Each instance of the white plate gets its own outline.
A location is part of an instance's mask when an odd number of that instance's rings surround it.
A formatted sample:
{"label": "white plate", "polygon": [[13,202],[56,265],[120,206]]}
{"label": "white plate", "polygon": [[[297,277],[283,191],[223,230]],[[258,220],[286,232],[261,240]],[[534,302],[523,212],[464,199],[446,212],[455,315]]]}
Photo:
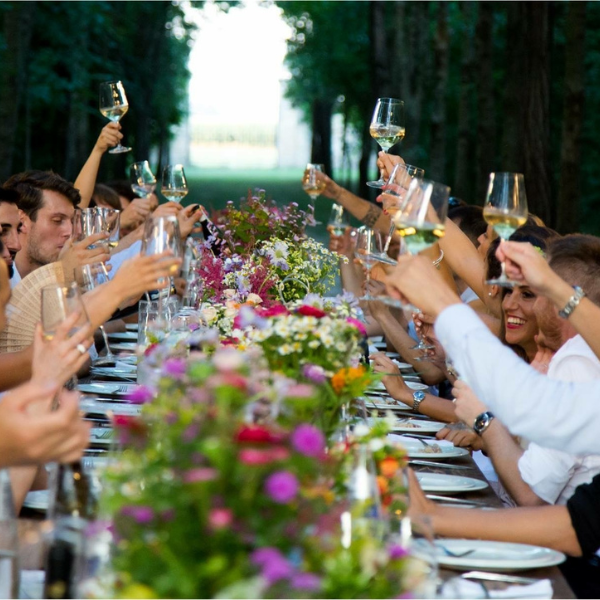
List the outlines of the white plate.
{"label": "white plate", "polygon": [[424,492],[440,494],[447,493],[464,493],[482,490],[488,487],[487,482],[475,478],[437,473],[432,473],[416,472],[416,475]]}
{"label": "white plate", "polygon": [[379,342],[383,342],[383,336],[381,335],[377,336],[372,336],[368,337],[368,343],[371,344],[377,343]]}
{"label": "white plate", "polygon": [[393,430],[394,432],[417,433],[435,433],[445,427],[446,423],[429,420],[412,419],[403,422],[401,421],[394,425]]}
{"label": "white plate", "polygon": [[407,450],[409,458],[437,460],[444,460],[468,456],[470,452],[463,448],[453,446],[448,441],[425,440],[428,444],[435,445],[439,448],[439,452],[426,451],[426,447],[418,440],[405,437],[405,436],[393,434],[388,434],[388,437],[405,448]]}
{"label": "white plate", "polygon": [[100,446],[110,446],[114,439],[114,432],[112,428],[105,427],[107,428],[92,428],[90,432],[90,445]]}
{"label": "white plate", "polygon": [[[507,572],[554,566],[563,562],[566,557],[561,552],[537,546],[496,541],[451,539],[443,539],[435,541],[436,547],[439,543],[451,551],[459,553],[471,550],[476,551],[462,557],[455,557],[449,556],[440,548],[436,548],[436,558],[441,566],[458,570],[488,570],[502,572]],[[417,539],[417,543],[422,541]]]}
{"label": "white plate", "polygon": [[385,355],[390,358],[395,359],[400,359],[401,357],[401,355],[399,353],[395,352],[385,352]]}
{"label": "white plate", "polygon": [[136,323],[127,323],[125,326],[127,331],[131,331],[136,332],[139,330],[139,325]]}
{"label": "white plate", "polygon": [[28,492],[22,506],[33,510],[46,511],[48,507],[49,495],[48,490],[37,490]]}
{"label": "white plate", "polygon": [[114,351],[126,351],[135,352],[137,348],[137,342],[122,342],[113,344],[109,342],[110,348]]}
{"label": "white plate", "polygon": [[427,390],[429,386],[425,384],[418,382],[410,380],[405,380],[405,384],[411,389],[414,390]]}
{"label": "white plate", "polygon": [[111,377],[122,378],[135,379],[137,370],[135,369],[120,369],[112,367],[91,367],[90,373],[95,376],[107,376]]}
{"label": "white plate", "polygon": [[137,386],[137,384],[129,383],[95,382],[97,383],[80,384],[76,387],[79,391],[90,394],[119,395],[126,395],[132,392]]}
{"label": "white plate", "polygon": [[413,368],[409,363],[399,361],[395,359],[392,359],[392,363],[393,362],[397,365],[400,370],[409,370]]}
{"label": "white plate", "polygon": [[82,411],[88,414],[97,415],[99,414],[104,415],[114,415],[137,416],[140,414],[142,407],[141,405],[119,402],[111,402],[103,398],[93,399],[95,398],[82,398],[79,405]]}
{"label": "white plate", "polygon": [[137,341],[137,332],[128,331],[126,332],[120,332],[108,333],[107,335],[110,340]]}

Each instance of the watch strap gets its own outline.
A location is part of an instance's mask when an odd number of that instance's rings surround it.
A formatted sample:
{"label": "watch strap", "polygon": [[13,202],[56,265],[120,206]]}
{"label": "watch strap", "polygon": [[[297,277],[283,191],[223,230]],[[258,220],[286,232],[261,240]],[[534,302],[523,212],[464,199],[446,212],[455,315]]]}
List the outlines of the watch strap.
{"label": "watch strap", "polygon": [[563,309],[558,312],[559,316],[564,319],[568,318],[586,295],[582,288],[578,286],[573,286],[574,291],[574,295],[570,298]]}
{"label": "watch strap", "polygon": [[486,431],[495,417],[491,411],[487,411],[477,416],[474,421],[473,430],[480,436]]}

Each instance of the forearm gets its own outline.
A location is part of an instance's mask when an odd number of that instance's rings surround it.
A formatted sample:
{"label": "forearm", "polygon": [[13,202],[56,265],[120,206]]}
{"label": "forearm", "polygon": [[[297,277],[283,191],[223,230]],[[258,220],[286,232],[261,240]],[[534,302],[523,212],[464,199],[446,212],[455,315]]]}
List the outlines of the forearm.
{"label": "forearm", "polygon": [[422,352],[418,350],[410,350],[415,345],[415,341],[399,323],[388,310],[377,317],[386,337],[403,359],[410,364],[420,373],[421,379],[429,385],[435,385],[444,379],[442,371],[434,365],[427,361],[419,361],[416,359],[422,356]]}
{"label": "forearm", "polygon": [[377,229],[387,235],[390,232],[391,222],[388,216],[383,214],[382,209],[376,205],[355,195],[344,188],[340,187],[337,195],[334,199],[356,218],[368,227]]}
{"label": "forearm", "polygon": [[17,352],[0,354],[0,391],[6,391],[27,381],[31,378],[32,372],[33,347],[31,346],[24,350]]}
{"label": "forearm", "polygon": [[509,431],[495,418],[482,436],[486,453],[492,461],[494,468],[504,487],[519,506],[541,506],[547,504],[537,496],[526,482],[522,478],[518,466],[518,462],[524,452],[513,438]]}
{"label": "forearm", "polygon": [[457,508],[436,507],[431,516],[432,525],[436,534],[443,537],[481,539],[537,545],[554,549],[573,556],[581,556],[582,552],[567,509],[563,506],[544,506],[540,507],[527,507],[492,511],[468,510]]}
{"label": "forearm", "polygon": [[[427,416],[439,421],[447,423],[451,423],[457,420],[454,411],[453,403],[448,400],[440,398],[431,394],[426,394],[419,406],[419,413]],[[400,392],[389,393],[393,398],[412,408],[414,402],[412,390],[408,389]]]}
{"label": "forearm", "polygon": [[27,494],[32,488],[38,473],[38,466],[25,466],[21,467],[14,467],[9,469],[14,504],[16,514],[18,515],[22,507],[25,498]]}
{"label": "forearm", "polygon": [[126,298],[126,296],[118,283],[113,280],[109,280],[106,284],[83,295],[83,300],[93,331],[104,324],[115,312]]}
{"label": "forearm", "polygon": [[362,296],[362,287],[364,280],[362,269],[355,264],[351,257],[348,261],[342,260],[340,262],[340,273],[342,285],[342,288],[358,297]]}
{"label": "forearm", "polygon": [[95,148],[94,148],[80,172],[74,184],[74,187],[79,190],[81,198],[78,208],[82,209],[88,207],[92,197],[101,160],[103,153]]}

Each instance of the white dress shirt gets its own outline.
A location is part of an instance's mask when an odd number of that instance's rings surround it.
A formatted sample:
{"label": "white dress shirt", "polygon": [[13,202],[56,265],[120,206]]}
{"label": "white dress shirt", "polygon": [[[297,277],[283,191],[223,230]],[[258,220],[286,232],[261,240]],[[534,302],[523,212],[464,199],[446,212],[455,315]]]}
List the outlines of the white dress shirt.
{"label": "white dress shirt", "polygon": [[128,260],[130,258],[139,254],[141,249],[141,241],[139,240],[132,244],[127,248],[113,255],[107,263],[113,267],[108,273],[109,279],[112,279],[124,261]]}
{"label": "white dress shirt", "polygon": [[600,454],[600,381],[585,383],[558,382],[550,379],[534,370],[494,336],[471,308],[460,303],[446,308],[437,318],[434,330],[460,375],[503,423],[511,432],[548,447],[578,454]]}
{"label": "white dress shirt", "polygon": [[16,286],[22,279],[19,273],[15,262],[13,262],[13,274],[10,280],[10,286],[13,290]]}
{"label": "white dress shirt", "polygon": [[[522,478],[540,498],[549,503],[564,505],[573,493],[578,485],[589,483],[595,475],[600,472],[600,455],[590,455],[579,457],[559,450],[551,449],[532,443],[521,457],[518,463],[519,470]],[[556,380],[585,382],[600,380],[600,361],[580,335],[576,335],[565,343],[555,354],[550,362],[547,374],[549,378]],[[597,403],[597,399],[589,397],[590,404]]]}

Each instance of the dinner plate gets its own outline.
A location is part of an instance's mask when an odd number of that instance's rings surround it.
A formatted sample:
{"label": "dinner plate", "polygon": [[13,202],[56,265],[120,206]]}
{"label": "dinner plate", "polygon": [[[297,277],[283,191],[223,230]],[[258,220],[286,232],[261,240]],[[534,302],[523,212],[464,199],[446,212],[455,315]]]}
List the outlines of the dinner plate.
{"label": "dinner plate", "polygon": [[127,331],[137,332],[139,329],[139,325],[136,323],[127,323],[125,326]]}
{"label": "dinner plate", "polygon": [[90,431],[90,445],[99,446],[109,446],[112,444],[114,437],[114,432],[112,428],[105,427],[103,428],[92,428]]}
{"label": "dinner plate", "polygon": [[411,389],[414,390],[427,390],[429,386],[425,384],[418,382],[409,380],[405,380],[405,384]]}
{"label": "dinner plate", "polygon": [[45,512],[48,508],[49,496],[49,492],[46,488],[46,490],[40,490],[32,491],[28,492],[23,503],[23,507],[38,511]]}
{"label": "dinner plate", "polygon": [[119,342],[114,344],[109,342],[110,348],[114,351],[126,351],[135,352],[137,348],[137,342]]}
{"label": "dinner plate", "polygon": [[108,333],[107,335],[110,340],[137,341],[137,332],[131,331],[121,332]]}
{"label": "dinner plate", "polygon": [[134,379],[135,381],[137,370],[135,369],[120,369],[109,367],[91,367],[90,373],[95,376],[99,376],[115,378]]}
{"label": "dinner plate", "polygon": [[77,389],[82,392],[91,394],[110,395],[126,395],[132,392],[137,386],[137,384],[130,383],[96,382],[95,383],[81,384],[77,385]]}
{"label": "dinner plate", "polygon": [[119,402],[111,402],[104,398],[84,398],[80,400],[80,410],[89,415],[98,415],[109,416],[113,415],[136,416],[140,414],[142,407],[141,405]]}
{"label": "dinner plate", "polygon": [[474,478],[438,473],[434,473],[416,472],[416,475],[424,492],[440,494],[449,493],[464,493],[482,490],[488,487],[487,482]]}
{"label": "dinner plate", "polygon": [[[554,566],[563,562],[566,558],[563,553],[547,548],[530,545],[505,542],[481,540],[451,539],[435,540],[437,562],[442,566],[458,570],[488,570],[502,572],[507,572]],[[416,553],[430,554],[430,543],[418,538],[415,542],[415,549]],[[449,556],[442,550],[441,546],[453,552],[458,553],[474,550],[466,556],[458,557]]]}
{"label": "dinner plate", "polygon": [[383,336],[381,335],[377,336],[372,336],[368,337],[368,342],[369,344],[373,344],[379,342],[383,342]]}
{"label": "dinner plate", "polygon": [[453,446],[450,442],[443,440],[424,440],[436,449],[434,451],[427,449],[425,445],[418,440],[395,434],[388,434],[388,438],[404,447],[407,450],[409,458],[437,460],[446,460],[470,455],[467,449]]}
{"label": "dinner plate", "polygon": [[446,423],[431,420],[409,419],[407,420],[399,420],[393,427],[393,432],[418,433],[435,433],[445,427]]}
{"label": "dinner plate", "polygon": [[398,361],[400,360],[392,359],[392,362],[397,365],[400,370],[409,370],[413,368],[409,363]]}

